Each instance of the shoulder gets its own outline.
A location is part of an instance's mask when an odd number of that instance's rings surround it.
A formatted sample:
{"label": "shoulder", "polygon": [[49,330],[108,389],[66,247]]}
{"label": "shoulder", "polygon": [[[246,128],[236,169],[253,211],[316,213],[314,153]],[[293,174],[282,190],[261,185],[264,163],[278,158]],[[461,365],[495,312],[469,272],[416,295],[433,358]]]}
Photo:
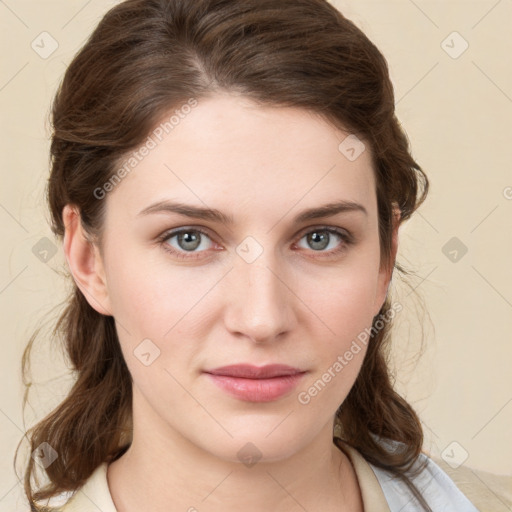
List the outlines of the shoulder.
{"label": "shoulder", "polygon": [[[422,452],[407,475],[434,512],[480,512],[458,488],[446,473],[426,454]],[[412,492],[404,482],[387,471],[370,464],[381,486],[391,511],[410,512],[417,512],[422,510]],[[400,444],[394,441],[382,441],[394,445]],[[425,466],[420,471],[416,472],[421,466]]]}

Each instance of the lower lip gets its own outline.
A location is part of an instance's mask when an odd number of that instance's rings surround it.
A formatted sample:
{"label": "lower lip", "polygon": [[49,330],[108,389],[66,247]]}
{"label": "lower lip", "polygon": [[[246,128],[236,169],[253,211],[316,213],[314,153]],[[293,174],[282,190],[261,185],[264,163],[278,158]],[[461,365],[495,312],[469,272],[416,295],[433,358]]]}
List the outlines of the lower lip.
{"label": "lower lip", "polygon": [[270,402],[282,397],[290,392],[294,389],[305,374],[304,372],[298,374],[262,379],[254,379],[233,377],[218,375],[207,374],[213,381],[219,387],[231,395],[242,400],[252,402]]}

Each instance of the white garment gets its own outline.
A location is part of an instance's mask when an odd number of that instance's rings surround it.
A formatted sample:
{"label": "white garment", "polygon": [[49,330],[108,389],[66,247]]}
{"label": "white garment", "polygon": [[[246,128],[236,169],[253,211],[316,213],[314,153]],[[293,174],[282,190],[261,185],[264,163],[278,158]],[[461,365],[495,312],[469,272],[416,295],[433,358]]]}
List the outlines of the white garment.
{"label": "white garment", "polygon": [[[480,512],[458,488],[446,473],[429,457],[425,453],[421,453],[413,465],[408,476],[419,492],[434,512]],[[386,471],[368,463],[377,478],[391,512],[415,512],[423,510],[409,488],[403,481]],[[401,450],[405,445],[399,442],[379,437],[371,434],[378,443],[386,447],[388,451],[393,452]],[[413,476],[414,470],[422,465],[426,460],[427,466],[417,475]]]}
{"label": "white garment", "polygon": [[[418,464],[427,458],[428,466],[415,478],[411,479],[434,512],[478,512],[478,510],[457,487],[444,471],[431,459],[424,454],[420,454]],[[369,464],[377,477],[389,506],[391,512],[416,512],[422,510],[411,492],[403,482],[391,476],[388,472]]]}

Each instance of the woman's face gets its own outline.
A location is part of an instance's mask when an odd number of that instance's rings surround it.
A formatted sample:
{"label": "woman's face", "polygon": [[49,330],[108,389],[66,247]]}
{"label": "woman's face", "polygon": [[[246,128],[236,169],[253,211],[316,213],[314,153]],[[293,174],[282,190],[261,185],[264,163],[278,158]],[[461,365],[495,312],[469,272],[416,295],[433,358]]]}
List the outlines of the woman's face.
{"label": "woman's face", "polygon": [[[352,137],[340,145],[347,135],[302,109],[263,108],[243,98],[225,94],[199,101],[195,107],[179,109],[172,129],[157,126],[144,146],[126,166],[120,182],[106,185],[106,212],[102,268],[105,294],[102,303],[115,319],[123,354],[133,379],[135,436],[138,428],[150,429],[154,437],[183,440],[226,460],[241,461],[243,447],[266,460],[279,460],[294,454],[327,430],[331,435],[334,415],[355,381],[366,352],[363,333],[370,328],[385,299],[389,275],[380,265],[376,191],[369,149]],[[300,372],[295,376],[254,379],[214,376],[208,373],[221,367],[241,364],[257,366],[284,364]],[[320,207],[345,202],[347,206],[334,214],[317,214]],[[215,211],[209,214],[183,215],[187,211]],[[173,211],[179,202],[183,213]]]}

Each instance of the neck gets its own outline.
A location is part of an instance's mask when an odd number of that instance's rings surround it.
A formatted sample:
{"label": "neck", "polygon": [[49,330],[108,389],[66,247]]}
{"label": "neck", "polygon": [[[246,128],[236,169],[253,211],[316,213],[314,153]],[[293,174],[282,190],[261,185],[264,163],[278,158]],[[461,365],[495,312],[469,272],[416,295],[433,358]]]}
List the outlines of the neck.
{"label": "neck", "polygon": [[272,511],[281,512],[322,510],[326,511],[356,511],[363,510],[357,479],[348,457],[333,444],[332,437],[332,426],[328,425],[307,445],[287,458],[279,460],[269,460],[261,453],[261,459],[249,460],[245,463],[221,458],[197,446],[163,422],[155,428],[155,418],[147,414],[138,414],[134,405],[133,439],[130,448],[117,460],[109,465],[107,474],[110,491],[118,512],[131,512],[150,509],[154,512],[168,512],[174,510],[193,512],[228,512],[238,510],[250,512]]}

